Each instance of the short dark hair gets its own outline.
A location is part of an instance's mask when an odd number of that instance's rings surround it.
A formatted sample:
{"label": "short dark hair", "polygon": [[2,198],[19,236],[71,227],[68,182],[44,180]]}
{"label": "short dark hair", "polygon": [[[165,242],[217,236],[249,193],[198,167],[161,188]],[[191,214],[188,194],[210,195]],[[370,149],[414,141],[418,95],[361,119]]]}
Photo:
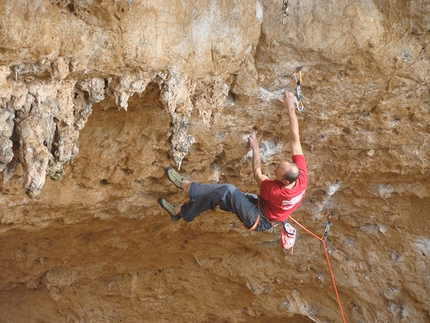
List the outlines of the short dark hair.
{"label": "short dark hair", "polygon": [[292,183],[297,180],[300,174],[300,171],[298,167],[295,163],[290,163],[290,165],[294,165],[287,172],[283,174],[282,178],[287,181],[291,183]]}

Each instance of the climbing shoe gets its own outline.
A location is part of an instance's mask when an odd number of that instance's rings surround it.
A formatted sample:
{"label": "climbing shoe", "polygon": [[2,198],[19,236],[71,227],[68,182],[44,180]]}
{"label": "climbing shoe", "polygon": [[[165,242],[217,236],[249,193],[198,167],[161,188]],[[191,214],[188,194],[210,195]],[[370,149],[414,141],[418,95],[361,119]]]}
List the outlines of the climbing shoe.
{"label": "climbing shoe", "polygon": [[167,202],[167,201],[160,197],[158,200],[158,202],[163,209],[170,215],[172,221],[176,222],[177,221],[181,218],[181,215],[175,213],[175,206]]}
{"label": "climbing shoe", "polygon": [[177,188],[182,189],[182,183],[183,179],[181,175],[176,172],[172,167],[166,167],[165,171],[168,178]]}

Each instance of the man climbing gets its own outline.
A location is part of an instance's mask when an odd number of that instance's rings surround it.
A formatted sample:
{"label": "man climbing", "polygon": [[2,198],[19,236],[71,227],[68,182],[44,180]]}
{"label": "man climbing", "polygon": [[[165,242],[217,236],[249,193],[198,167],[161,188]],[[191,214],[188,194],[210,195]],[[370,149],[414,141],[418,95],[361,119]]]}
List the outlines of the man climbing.
{"label": "man climbing", "polygon": [[278,99],[287,109],[289,117],[290,136],[290,143],[293,162],[282,161],[274,170],[276,179],[272,180],[262,174],[259,143],[255,134],[250,135],[249,140],[250,146],[253,152],[252,163],[253,175],[260,188],[260,200],[253,194],[243,193],[232,184],[202,184],[188,181],[170,167],[166,168],[167,177],[175,186],[188,192],[189,202],[182,205],[173,205],[160,197],[157,201],[163,209],[167,211],[173,221],[177,221],[181,218],[188,222],[207,210],[213,210],[217,205],[222,210],[234,213],[249,230],[262,231],[268,230],[277,224],[285,221],[303,200],[307,184],[307,169],[301,146],[299,135],[299,127],[294,105],[294,95],[286,90],[282,99]]}

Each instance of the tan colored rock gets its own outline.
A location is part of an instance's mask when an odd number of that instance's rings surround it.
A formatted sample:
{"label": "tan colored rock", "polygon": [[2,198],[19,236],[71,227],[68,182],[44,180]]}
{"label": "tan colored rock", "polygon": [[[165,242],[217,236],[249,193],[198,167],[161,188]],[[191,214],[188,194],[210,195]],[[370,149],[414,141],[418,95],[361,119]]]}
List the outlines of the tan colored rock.
{"label": "tan colored rock", "polygon": [[248,134],[256,131],[261,144],[262,171],[271,176],[276,163],[289,157],[288,116],[276,100],[287,89],[295,92],[294,70],[302,66],[304,111],[298,114],[303,148],[308,164],[310,180],[305,200],[293,217],[321,237],[329,214],[333,218],[326,244],[347,322],[426,322],[429,315],[429,253],[430,166],[429,5],[426,1],[289,1],[289,25],[281,25],[282,1],[139,1],[135,0],[31,1],[0,1],[0,169],[2,173],[0,204],[0,320],[15,322],[120,322],[342,322],[322,244],[299,227],[294,255],[279,249],[279,228],[267,233],[247,232],[234,215],[218,211],[206,213],[191,223],[172,223],[156,202],[159,195],[175,203],[185,202],[188,196],[165,179],[164,166],[176,166],[190,180],[205,182],[230,182],[244,191],[259,192],[251,174]]}

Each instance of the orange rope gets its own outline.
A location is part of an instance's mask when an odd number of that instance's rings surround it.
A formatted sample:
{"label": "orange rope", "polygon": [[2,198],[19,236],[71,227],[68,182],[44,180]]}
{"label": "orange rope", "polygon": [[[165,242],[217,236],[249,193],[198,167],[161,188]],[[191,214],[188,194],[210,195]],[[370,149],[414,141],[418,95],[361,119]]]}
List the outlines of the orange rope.
{"label": "orange rope", "polygon": [[294,222],[311,235],[313,236],[323,243],[324,248],[328,265],[333,285],[335,292],[342,317],[344,323],[346,323],[346,321],[343,309],[341,303],[336,284],[334,276],[330,262],[327,248],[324,239],[319,237],[306,228],[297,221],[291,216],[289,218],[293,220]]}
{"label": "orange rope", "polygon": [[313,233],[302,225],[291,216],[289,218],[291,219],[298,225],[307,232],[322,242],[324,242],[324,240]]}

